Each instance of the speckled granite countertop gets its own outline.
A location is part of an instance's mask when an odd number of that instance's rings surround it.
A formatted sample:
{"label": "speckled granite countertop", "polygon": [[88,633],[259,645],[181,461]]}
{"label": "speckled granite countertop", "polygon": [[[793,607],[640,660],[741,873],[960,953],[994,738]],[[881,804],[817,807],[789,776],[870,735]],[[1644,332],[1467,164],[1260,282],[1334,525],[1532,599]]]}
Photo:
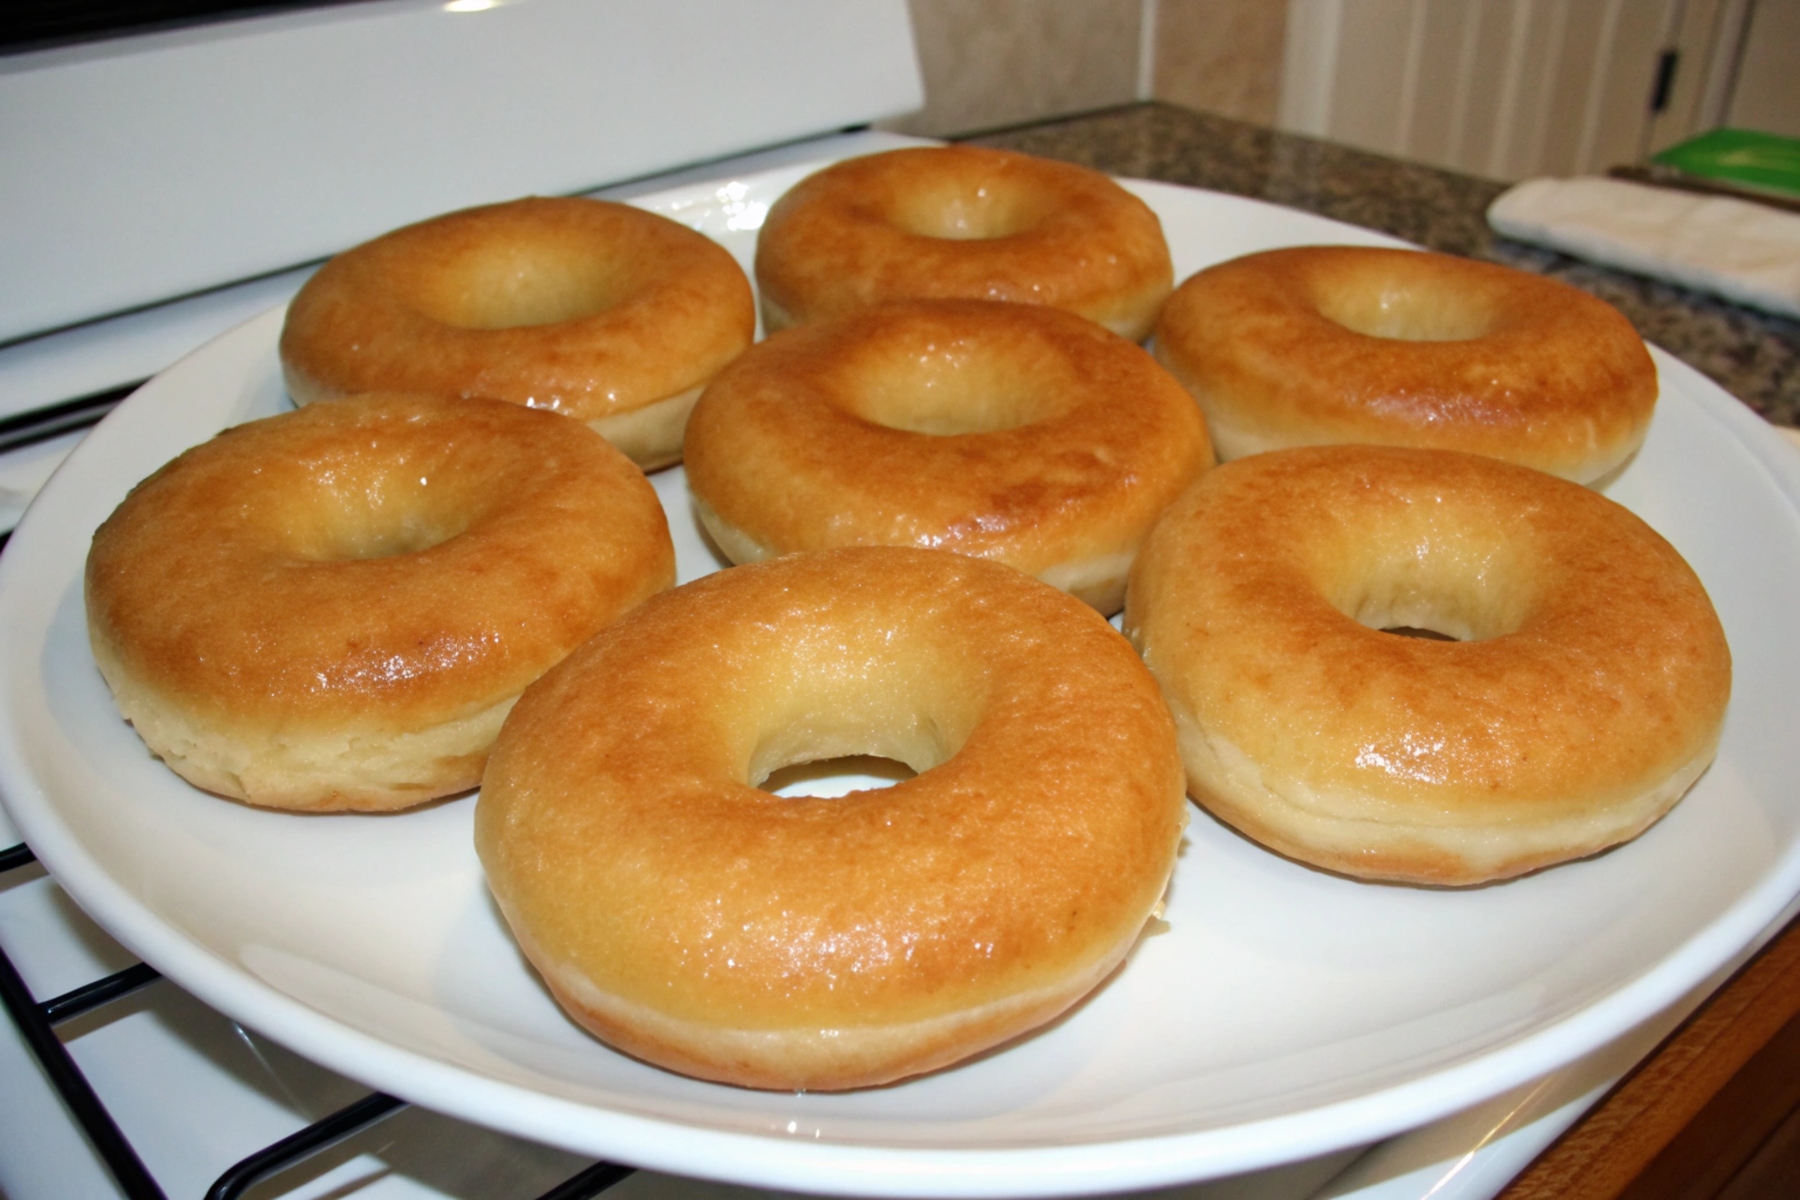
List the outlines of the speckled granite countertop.
{"label": "speckled granite countertop", "polygon": [[1473,256],[1557,277],[1618,306],[1646,338],[1699,369],[1773,423],[1800,426],[1800,323],[1764,314],[1666,284],[1587,264],[1554,252],[1499,238],[1486,226],[1485,209],[1506,185],[1160,104],[1140,105],[977,136],[965,140],[1084,164],[1106,172],[1194,186],[1261,199],[1386,232],[1436,250]]}

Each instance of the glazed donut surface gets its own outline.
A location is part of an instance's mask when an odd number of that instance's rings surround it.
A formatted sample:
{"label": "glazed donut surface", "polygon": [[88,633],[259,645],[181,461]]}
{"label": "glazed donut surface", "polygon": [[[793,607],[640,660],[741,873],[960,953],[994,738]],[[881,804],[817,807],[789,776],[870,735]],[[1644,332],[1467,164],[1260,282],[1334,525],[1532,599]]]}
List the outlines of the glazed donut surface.
{"label": "glazed donut surface", "polygon": [[122,710],[154,753],[198,787],[260,806],[321,811],[399,809],[475,786],[505,714],[524,687],[597,629],[673,581],[673,549],[661,508],[641,472],[592,432],[571,421],[498,402],[389,395],[340,399],[232,428],[182,455],[136,487],[96,533],[86,567],[86,607],[94,655]]}
{"label": "glazed donut surface", "polygon": [[1048,305],[1086,317],[1135,342],[1147,337],[1174,278],[1159,220],[1147,205],[1101,173],[1074,165],[970,145],[902,149],[841,161],[801,181],[773,205],[759,234],[755,267],[768,332],[899,299],[966,298]]}
{"label": "glazed donut surface", "polygon": [[1610,305],[1559,281],[1501,266],[1421,251],[1345,246],[1310,246],[1247,255],[1204,270],[1183,283],[1163,308],[1154,353],[1200,402],[1222,461],[1288,446],[1340,443],[1388,444],[1459,450],[1502,458],[1586,484],[1605,477],[1631,457],[1646,433],[1658,391],[1655,365],[1631,324]]}
{"label": "glazed donut surface", "polygon": [[685,453],[687,476],[703,524],[726,555],[737,562],[853,544],[914,545],[997,559],[1077,595],[1105,613],[1121,607],[1129,562],[1159,513],[1212,462],[1204,423],[1193,401],[1142,349],[1080,318],[1053,309],[978,301],[917,301],[868,310],[778,333],[742,356],[710,385],[691,418]]}
{"label": "glazed donut surface", "polygon": [[[754,1088],[826,1090],[872,1086],[946,1065],[1042,1025],[1087,993],[1118,965],[1161,900],[1186,817],[1180,763],[1166,707],[1129,645],[1083,604],[1000,565],[940,552],[880,547],[802,555],[717,573],[658,597],[589,642],[525,693],[500,735],[476,806],[476,843],[492,890],[525,952],[573,1019],[616,1048],[673,1071]],[[890,756],[920,773],[896,786],[834,798],[774,796],[755,784],[784,765],[858,754]]]}
{"label": "glazed donut surface", "polygon": [[[1497,880],[1593,853],[1636,836],[1677,802],[1715,755],[1732,669],[1723,631],[1702,585],[1678,553],[1628,510],[1581,486],[1491,459],[1443,451],[1349,446],[1275,451],[1219,466],[1168,511],[1147,542],[1132,575],[1125,627],[1164,689],[1179,727],[1190,793],[1217,816],[1258,841],[1298,860],[1361,878],[1457,885]],[[1383,631],[1410,626],[1461,639],[1441,642]]]}
{"label": "glazed donut surface", "polygon": [[360,392],[393,391],[498,399],[561,412],[589,424],[646,470],[677,461],[685,418],[705,381],[753,340],[755,311],[748,281],[729,253],[704,236],[662,216],[621,204],[578,198],[530,198],[451,213],[392,232],[334,257],[304,286],[291,304],[279,344],[288,390],[298,404]]}

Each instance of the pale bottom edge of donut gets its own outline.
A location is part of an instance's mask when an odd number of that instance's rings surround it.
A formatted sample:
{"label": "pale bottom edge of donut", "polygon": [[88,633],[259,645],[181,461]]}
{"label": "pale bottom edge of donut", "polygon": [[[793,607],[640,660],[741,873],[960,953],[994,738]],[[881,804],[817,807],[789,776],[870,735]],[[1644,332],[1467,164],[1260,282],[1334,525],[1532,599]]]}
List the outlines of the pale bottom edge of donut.
{"label": "pale bottom edge of donut", "polygon": [[[610,414],[584,422],[647,473],[681,462],[685,428],[692,410],[705,386],[704,381],[686,390],[628,411]],[[283,365],[286,390],[297,407],[343,397],[350,394],[327,386],[297,370]]]}
{"label": "pale bottom edge of donut", "polygon": [[587,421],[588,425],[645,471],[650,472],[671,466],[681,461],[685,428],[692,410],[705,387],[704,382],[677,394],[627,412],[613,414]]}
{"label": "pale bottom edge of donut", "polygon": [[[1169,367],[1201,408],[1216,456],[1221,463],[1258,454],[1285,449],[1338,444],[1375,444],[1484,453],[1472,448],[1456,445],[1445,439],[1427,436],[1410,437],[1398,429],[1389,437],[1373,431],[1341,434],[1328,430],[1271,431],[1237,419],[1235,406],[1226,406],[1174,368]],[[1607,447],[1596,447],[1578,459],[1553,462],[1530,452],[1504,456],[1503,460],[1535,469],[1599,490],[1611,481],[1640,448],[1648,429],[1647,421],[1630,437]],[[1157,360],[1170,367],[1168,360],[1159,354]]]}
{"label": "pale bottom edge of donut", "polygon": [[[1094,322],[1111,332],[1135,343],[1143,343],[1151,336],[1168,290],[1159,285],[1134,298],[1123,314],[1104,319],[1076,309],[1064,309]],[[772,300],[764,293],[759,300],[764,336],[801,324],[787,309]],[[939,298],[920,296],[907,299]],[[965,297],[970,299],[987,297]]]}
{"label": "pale bottom edge of donut", "polygon": [[1352,808],[1353,801],[1334,802],[1296,782],[1270,783],[1264,771],[1232,743],[1206,734],[1187,714],[1175,712],[1178,734],[1191,794],[1200,805],[1253,840],[1302,863],[1370,881],[1443,886],[1468,886],[1499,881],[1590,855],[1634,839],[1667,813],[1715,759],[1720,731],[1716,727],[1699,752],[1656,784],[1618,801],[1568,815],[1523,822],[1503,819],[1452,824],[1404,823],[1331,811]]}
{"label": "pale bottom edge of donut", "polygon": [[96,642],[94,655],[121,711],[150,750],[182,778],[203,790],[260,807],[315,812],[400,810],[476,787],[494,741],[517,696],[511,696],[469,715],[417,730],[388,735],[360,733],[349,729],[320,730],[283,728],[237,732],[210,727],[125,670],[116,657]]}
{"label": "pale bottom edge of donut", "polygon": [[[1035,578],[1072,595],[1108,617],[1123,608],[1128,574],[1136,554],[1134,550],[1099,555],[1054,565],[1035,574]],[[699,495],[690,493],[696,515],[716,547],[734,564],[742,565],[779,557],[779,553],[760,542],[740,527],[726,521]]]}
{"label": "pale bottom edge of donut", "polygon": [[[1410,438],[1398,433],[1392,437],[1364,436],[1334,436],[1329,433],[1284,436],[1243,429],[1217,417],[1212,409],[1201,405],[1219,462],[1282,449],[1341,444],[1375,444],[1484,453],[1428,437]],[[1551,462],[1525,452],[1515,455],[1488,455],[1597,489],[1610,481],[1641,447],[1644,431],[1624,445],[1594,452],[1576,461]]]}
{"label": "pale bottom edge of donut", "polygon": [[781,1029],[744,1029],[680,1018],[602,991],[576,968],[551,963],[515,923],[519,945],[570,1018],[605,1043],[644,1062],[691,1077],[748,1088],[775,1091],[841,1091],[881,1086],[947,1067],[1040,1028],[1071,1008],[1115,971],[1135,945],[1142,928],[1099,959],[1054,985],[1002,997],[978,1006],[912,1022],[829,1027],[797,1026]]}

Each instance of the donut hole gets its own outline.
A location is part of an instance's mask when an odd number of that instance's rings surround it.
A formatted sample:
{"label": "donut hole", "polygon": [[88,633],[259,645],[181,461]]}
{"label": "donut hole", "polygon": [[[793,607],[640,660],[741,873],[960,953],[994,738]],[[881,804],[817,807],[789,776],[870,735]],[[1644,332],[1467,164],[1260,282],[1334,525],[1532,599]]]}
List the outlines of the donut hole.
{"label": "donut hole", "polygon": [[389,480],[367,486],[323,489],[311,505],[295,505],[287,518],[291,550],[303,560],[318,562],[339,562],[384,559],[420,553],[453,540],[481,518],[483,507],[466,495],[448,495],[449,488],[431,488],[427,476],[414,483],[397,486]]}
{"label": "donut hole", "polygon": [[915,777],[917,772],[901,761],[874,755],[851,755],[793,763],[775,770],[757,784],[761,789],[780,796],[834,798],[858,791],[879,790]]}
{"label": "donut hole", "polygon": [[1338,608],[1363,626],[1389,634],[1425,641],[1477,641],[1515,631],[1491,611],[1494,607],[1488,598],[1461,587],[1423,588],[1390,581],[1386,587],[1375,581]]}
{"label": "donut hole", "polygon": [[335,527],[332,536],[313,557],[322,561],[345,561],[381,559],[420,553],[452,540],[466,529],[467,521],[443,521],[415,514],[372,520],[361,524]]}
{"label": "donut hole", "polygon": [[930,436],[951,436],[999,432],[1057,418],[1074,407],[1065,391],[1032,379],[1029,372],[1002,365],[990,355],[959,354],[957,346],[933,347],[924,353],[896,354],[878,370],[863,373],[861,385],[845,393],[845,406],[860,417],[887,428]]}
{"label": "donut hole", "polygon": [[[979,687],[947,691],[954,665],[941,660],[929,632],[873,629],[844,645],[804,642],[786,647],[770,671],[740,681],[759,701],[746,710],[744,780],[752,786],[795,795],[838,795],[872,786],[886,787],[927,772],[951,759],[967,741],[981,704]],[[871,775],[878,782],[861,785],[838,777]]]}
{"label": "donut hole", "polygon": [[1327,568],[1322,590],[1335,609],[1367,628],[1422,641],[1478,641],[1516,633],[1525,623],[1531,598],[1517,580],[1525,577],[1495,541],[1442,536],[1442,531],[1429,530],[1419,536],[1384,539],[1377,535],[1353,546],[1342,559]]}
{"label": "donut hole", "polygon": [[1041,222],[1046,212],[1042,200],[1019,190],[997,187],[988,181],[958,180],[944,186],[918,189],[917,193],[899,198],[890,218],[902,230],[916,236],[946,240],[986,240],[1001,239],[1029,231]]}
{"label": "donut hole", "polygon": [[417,308],[435,320],[461,329],[488,330],[553,325],[596,315],[619,305],[631,291],[626,275],[612,263],[593,256],[570,256],[566,249],[524,244],[498,245],[463,257],[446,271],[439,286],[416,297]]}
{"label": "donut hole", "polygon": [[[878,701],[861,714],[830,714],[819,712],[779,722],[761,740],[753,755],[747,773],[750,784],[768,791],[794,795],[839,795],[869,787],[887,787],[930,770],[948,759],[955,751],[932,723],[910,714],[887,721],[888,713],[873,711],[889,707]],[[870,776],[878,782],[866,785],[848,782],[850,776]]]}
{"label": "donut hole", "polygon": [[1492,334],[1496,325],[1495,313],[1477,297],[1413,281],[1393,279],[1373,288],[1361,283],[1321,287],[1314,298],[1322,316],[1343,328],[1368,337],[1415,342],[1447,342],[1473,340]]}

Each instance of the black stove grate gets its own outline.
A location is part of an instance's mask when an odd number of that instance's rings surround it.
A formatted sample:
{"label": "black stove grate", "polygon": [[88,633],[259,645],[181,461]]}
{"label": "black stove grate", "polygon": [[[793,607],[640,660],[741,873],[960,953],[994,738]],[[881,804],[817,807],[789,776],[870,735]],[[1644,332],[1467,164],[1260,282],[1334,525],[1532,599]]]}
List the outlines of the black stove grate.
{"label": "black stove grate", "polygon": [[[130,1200],[166,1200],[166,1193],[150,1174],[55,1031],[58,1024],[122,998],[163,978],[153,967],[140,963],[46,1001],[37,1001],[0,948],[0,999],[70,1112]],[[292,1167],[406,1108],[408,1102],[377,1092],[245,1157],[222,1174],[206,1192],[206,1200],[234,1200],[254,1185]],[[546,1192],[537,1200],[581,1200],[598,1195],[634,1172],[632,1168],[599,1161]],[[0,874],[23,868],[37,860],[27,844],[0,850]]]}
{"label": "black stove grate", "polygon": [[87,428],[95,424],[146,381],[139,380],[0,419],[0,452],[36,443],[70,431]]}

